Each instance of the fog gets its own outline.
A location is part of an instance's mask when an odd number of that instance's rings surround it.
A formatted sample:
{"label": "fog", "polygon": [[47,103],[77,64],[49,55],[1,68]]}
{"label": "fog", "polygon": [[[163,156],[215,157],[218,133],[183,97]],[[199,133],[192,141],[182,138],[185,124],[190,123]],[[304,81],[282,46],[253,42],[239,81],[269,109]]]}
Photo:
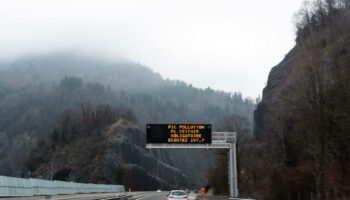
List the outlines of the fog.
{"label": "fog", "polygon": [[289,50],[293,47],[295,35],[292,21],[293,15],[301,5],[302,0],[290,0],[286,1],[272,0],[261,1],[205,0],[175,0],[171,1],[163,0],[151,0],[143,1],[127,0],[99,1],[75,0],[71,1],[65,0],[30,0],[9,0],[0,2],[0,60],[6,60],[29,54],[38,54],[56,51],[75,51],[86,54],[99,56],[111,59],[125,58],[146,65],[166,78],[183,80],[198,87],[208,87],[232,92],[239,91],[245,96],[255,97],[260,95],[266,82],[269,70],[280,61]]}

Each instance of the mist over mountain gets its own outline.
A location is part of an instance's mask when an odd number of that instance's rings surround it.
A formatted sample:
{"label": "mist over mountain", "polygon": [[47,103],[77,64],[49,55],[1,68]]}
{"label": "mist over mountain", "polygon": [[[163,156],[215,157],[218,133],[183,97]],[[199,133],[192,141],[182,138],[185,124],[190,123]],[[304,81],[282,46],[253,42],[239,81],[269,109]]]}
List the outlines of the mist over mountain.
{"label": "mist over mountain", "polygon": [[[120,118],[130,120],[142,127],[147,123],[212,123],[214,130],[222,125],[223,120],[233,115],[240,116],[247,120],[249,126],[252,130],[252,114],[255,108],[255,101],[242,97],[241,93],[230,93],[213,90],[209,88],[203,89],[196,88],[182,81],[165,80],[161,76],[145,66],[125,60],[117,61],[106,60],[101,58],[72,53],[64,53],[60,52],[41,55],[21,57],[10,62],[3,62],[0,68],[0,135],[1,139],[0,154],[0,173],[4,175],[12,175],[21,176],[23,163],[30,154],[31,150],[39,145],[40,141],[44,141],[51,137],[55,130],[62,125],[63,116],[73,110],[78,113],[88,109],[94,120],[95,110],[101,105],[109,106],[114,110],[118,110]],[[190,152],[185,150],[169,151],[173,155],[167,160],[172,166],[180,168],[192,183],[188,184],[203,184],[207,178],[207,172],[213,165],[213,155],[199,151]],[[185,166],[168,160],[182,158],[184,154],[189,155],[182,159],[189,164]],[[68,130],[64,134],[70,135],[77,131],[69,126]],[[70,124],[77,120],[75,115],[68,118]],[[48,161],[36,159],[42,164]],[[98,179],[107,182],[112,179]],[[209,159],[202,160],[202,155]],[[35,162],[34,167],[41,164]],[[37,173],[36,175],[46,177]],[[88,177],[83,180],[90,180]]]}
{"label": "mist over mountain", "polygon": [[96,56],[87,55],[70,52],[55,52],[41,55],[22,56],[16,59],[11,62],[7,61],[0,66],[0,69],[5,70],[7,75],[11,75],[21,79],[24,83],[29,84],[36,85],[40,83],[45,84],[49,84],[54,82],[58,83],[64,76],[71,76],[78,77],[86,81],[101,83],[103,85],[110,85],[113,89],[126,90],[141,91],[158,86],[164,81],[160,75],[153,72],[148,67],[120,58],[119,61],[113,61]]}

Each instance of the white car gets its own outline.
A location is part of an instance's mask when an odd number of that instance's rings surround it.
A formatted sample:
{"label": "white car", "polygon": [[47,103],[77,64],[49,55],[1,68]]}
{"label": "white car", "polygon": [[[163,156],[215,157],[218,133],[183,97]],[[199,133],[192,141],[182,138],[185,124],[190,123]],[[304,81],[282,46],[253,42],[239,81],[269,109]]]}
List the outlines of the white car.
{"label": "white car", "polygon": [[185,191],[181,190],[174,190],[170,191],[170,192],[168,196],[167,195],[168,200],[187,200],[188,198],[188,197]]}

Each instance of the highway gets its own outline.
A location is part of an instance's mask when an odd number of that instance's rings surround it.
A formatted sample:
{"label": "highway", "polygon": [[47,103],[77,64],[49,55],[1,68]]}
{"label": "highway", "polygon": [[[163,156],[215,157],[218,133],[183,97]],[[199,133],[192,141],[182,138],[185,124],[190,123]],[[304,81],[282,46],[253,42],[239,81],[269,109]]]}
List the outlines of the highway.
{"label": "highway", "polygon": [[[2,198],[0,199],[13,200],[45,200],[49,199],[54,200],[114,200],[118,199],[119,200],[121,198],[116,198],[116,193],[97,193],[93,194],[86,194],[64,195],[43,196],[23,197],[18,197]],[[131,197],[127,199],[130,200],[167,200],[167,196],[168,192],[164,191],[165,192],[141,192],[121,193],[117,194],[122,196],[125,195],[131,195]],[[194,200],[195,198],[195,194],[191,193],[193,194],[190,194],[188,199],[190,200]]]}
{"label": "highway", "polygon": [[154,193],[138,198],[134,199],[137,200],[167,200],[166,194],[167,195],[168,193],[166,192],[162,192],[158,193]]}
{"label": "highway", "polygon": [[[152,193],[145,195],[141,197],[136,198],[134,199],[133,197],[133,200],[167,200],[167,196],[168,192],[161,192],[159,193]],[[195,199],[195,195],[194,194],[190,194],[188,199],[190,200],[194,200]]]}

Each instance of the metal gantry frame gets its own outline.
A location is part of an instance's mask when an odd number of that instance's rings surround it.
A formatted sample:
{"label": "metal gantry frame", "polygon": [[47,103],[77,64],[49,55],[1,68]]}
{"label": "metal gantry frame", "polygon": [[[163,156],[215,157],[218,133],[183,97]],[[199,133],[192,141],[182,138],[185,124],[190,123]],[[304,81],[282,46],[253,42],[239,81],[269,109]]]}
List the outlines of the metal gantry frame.
{"label": "metal gantry frame", "polygon": [[229,173],[229,181],[230,197],[238,198],[237,178],[236,147],[236,143],[237,139],[236,132],[213,132],[212,135],[212,143],[210,144],[164,144],[166,143],[158,144],[146,144],[146,148],[153,149],[228,149],[229,151],[228,155],[229,159],[229,167],[228,165]]}

